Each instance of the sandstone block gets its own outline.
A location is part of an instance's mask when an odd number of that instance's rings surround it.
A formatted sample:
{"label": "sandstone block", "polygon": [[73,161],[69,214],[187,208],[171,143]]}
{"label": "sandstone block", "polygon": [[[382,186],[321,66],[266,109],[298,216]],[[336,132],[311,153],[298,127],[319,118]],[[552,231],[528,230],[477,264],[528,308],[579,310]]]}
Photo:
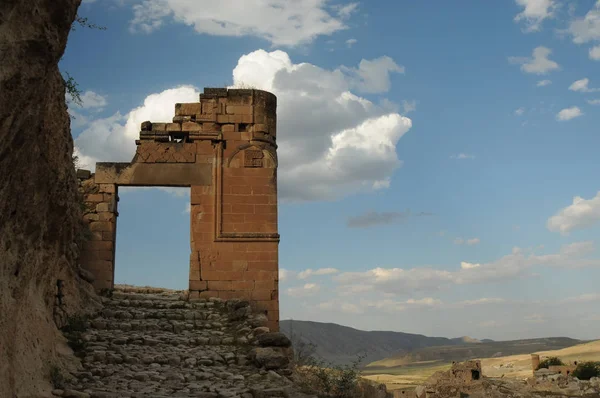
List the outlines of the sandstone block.
{"label": "sandstone block", "polygon": [[226,108],[226,113],[229,114],[248,115],[252,115],[253,113],[253,107],[249,105],[228,105]]}
{"label": "sandstone block", "polygon": [[103,203],[98,203],[96,206],[96,211],[99,212],[108,212],[112,211],[112,207],[110,203],[102,202]]}
{"label": "sandstone block", "polygon": [[189,283],[189,290],[201,290],[203,291],[208,289],[208,283],[207,281],[195,280],[190,280]]}
{"label": "sandstone block", "polygon": [[88,202],[102,202],[103,200],[103,194],[99,193],[101,194],[91,194],[85,195],[85,201]]}
{"label": "sandstone block", "polygon": [[107,231],[105,232],[110,232],[114,231],[114,223],[110,222],[99,221],[95,222],[90,223],[90,231],[95,232],[102,232]]}
{"label": "sandstone block", "polygon": [[195,132],[202,131],[202,125],[198,123],[194,122],[186,122],[181,125],[181,129],[182,131],[186,131]]}
{"label": "sandstone block", "polygon": [[79,169],[76,172],[77,178],[81,180],[86,180],[90,178],[91,178],[91,173],[89,170]]}
{"label": "sandstone block", "polygon": [[232,290],[232,283],[229,279],[229,281],[225,281],[221,280],[222,281],[208,281],[208,289],[211,290],[221,291]]}
{"label": "sandstone block", "polygon": [[191,116],[202,113],[201,107],[201,103],[179,103],[175,105],[175,115],[178,116]]}
{"label": "sandstone block", "polygon": [[235,132],[235,125],[233,124],[224,124],[221,131],[224,133],[227,132]]}
{"label": "sandstone block", "polygon": [[167,131],[166,128],[166,123],[152,123],[152,131],[155,132],[163,132]]}
{"label": "sandstone block", "polygon": [[177,132],[181,131],[181,124],[177,123],[168,123],[166,126],[166,131],[171,132]]}
{"label": "sandstone block", "polygon": [[104,193],[115,194],[116,192],[116,185],[114,184],[99,184],[99,192]]}

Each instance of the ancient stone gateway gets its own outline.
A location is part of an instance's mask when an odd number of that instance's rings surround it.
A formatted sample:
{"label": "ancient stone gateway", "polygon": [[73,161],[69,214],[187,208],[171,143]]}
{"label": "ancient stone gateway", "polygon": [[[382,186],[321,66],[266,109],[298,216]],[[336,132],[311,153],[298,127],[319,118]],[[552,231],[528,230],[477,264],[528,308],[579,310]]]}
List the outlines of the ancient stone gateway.
{"label": "ancient stone gateway", "polygon": [[276,98],[273,94],[260,90],[205,88],[198,103],[176,104],[173,123],[142,122],[136,153],[131,163],[97,163],[95,174],[88,175],[80,169],[79,173],[87,209],[84,219],[89,222],[91,240],[86,243],[81,258],[82,266],[94,275],[96,289],[112,288],[114,284],[114,264],[118,193],[119,186],[152,186],[191,187],[191,245],[189,287],[191,297],[241,298],[250,300],[254,307],[266,312],[271,330],[278,330],[278,250],[277,205]]}

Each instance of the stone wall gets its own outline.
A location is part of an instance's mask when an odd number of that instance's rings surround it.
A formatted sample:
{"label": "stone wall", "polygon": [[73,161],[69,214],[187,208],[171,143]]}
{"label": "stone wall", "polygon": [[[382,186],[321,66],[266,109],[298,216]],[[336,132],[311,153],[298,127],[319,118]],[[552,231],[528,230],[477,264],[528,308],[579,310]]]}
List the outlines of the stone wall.
{"label": "stone wall", "polygon": [[79,310],[86,293],[86,283],[79,278],[76,263],[79,249],[77,245],[81,217],[77,197],[77,182],[71,156],[73,146],[65,99],[65,87],[57,66],[66,46],[67,38],[81,0],[1,0],[0,5],[0,287],[0,397],[44,396],[49,387],[50,366],[57,361],[61,338],[53,319],[58,280],[63,281],[64,311],[73,312]]}
{"label": "stone wall", "polygon": [[81,267],[94,275],[94,286],[98,291],[113,288],[114,276],[115,246],[116,240],[117,204],[118,200],[116,184],[95,184],[94,175],[84,170],[78,170],[79,188],[84,200],[83,219],[87,227],[87,233],[80,260]]}
{"label": "stone wall", "polygon": [[116,193],[119,186],[191,186],[189,288],[191,297],[216,297],[224,299],[238,298],[250,300],[254,307],[267,315],[271,330],[278,330],[278,248],[279,238],[277,221],[276,96],[261,90],[216,89],[206,88],[197,103],[176,104],[173,122],[142,122],[136,153],[131,163],[98,163],[92,181],[86,182],[91,188],[84,199],[91,209],[85,216],[94,235],[84,254],[86,268],[97,276],[96,289],[113,287],[114,279],[114,236],[116,225]]}

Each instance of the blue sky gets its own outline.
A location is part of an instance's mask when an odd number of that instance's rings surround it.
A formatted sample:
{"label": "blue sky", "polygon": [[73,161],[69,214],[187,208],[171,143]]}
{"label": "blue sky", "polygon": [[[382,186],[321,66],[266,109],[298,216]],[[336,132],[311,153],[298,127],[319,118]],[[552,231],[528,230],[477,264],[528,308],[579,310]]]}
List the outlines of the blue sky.
{"label": "blue sky", "polygon": [[[329,321],[369,330],[394,330],[449,337],[462,336],[501,339],[563,335],[587,339],[600,337],[600,197],[598,148],[600,137],[600,1],[526,0],[442,2],[426,1],[298,1],[100,0],[83,2],[78,14],[108,29],[103,31],[75,28],[60,67],[76,79],[83,94],[83,106],[71,105],[73,137],[82,165],[92,169],[96,161],[131,161],[141,121],[170,121],[175,103],[196,101],[203,87],[252,85],[278,95],[280,267],[281,318]],[[116,282],[187,288],[189,244],[189,189],[123,189],[120,194],[116,270]]]}

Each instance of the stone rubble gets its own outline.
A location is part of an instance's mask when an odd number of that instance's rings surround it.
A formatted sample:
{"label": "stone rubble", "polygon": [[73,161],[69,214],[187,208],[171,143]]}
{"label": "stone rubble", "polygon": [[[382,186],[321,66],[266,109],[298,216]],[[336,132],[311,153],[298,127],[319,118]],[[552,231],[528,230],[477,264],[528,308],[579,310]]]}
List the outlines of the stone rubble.
{"label": "stone rubble", "polygon": [[600,378],[595,377],[587,381],[564,375],[548,369],[537,370],[534,377],[524,380],[504,378],[495,378],[481,377],[469,380],[461,375],[460,370],[479,369],[472,366],[474,361],[454,364],[450,371],[442,372],[437,372],[422,386],[418,386],[412,395],[406,395],[412,398],[451,398],[458,397],[483,398],[522,398],[562,397],[600,398]]}
{"label": "stone rubble", "polygon": [[184,300],[180,292],[153,289],[147,294],[144,289],[114,290],[111,298],[103,298],[104,308],[88,320],[89,327],[82,335],[82,349],[75,353],[81,358],[82,368],[71,376],[64,389],[53,390],[54,396],[84,398],[153,397],[248,398],[306,397],[291,380],[292,372],[290,360],[293,354],[290,341],[283,333],[272,332],[266,327],[267,319],[263,314],[253,314],[248,302],[240,300],[225,301],[217,298]]}

